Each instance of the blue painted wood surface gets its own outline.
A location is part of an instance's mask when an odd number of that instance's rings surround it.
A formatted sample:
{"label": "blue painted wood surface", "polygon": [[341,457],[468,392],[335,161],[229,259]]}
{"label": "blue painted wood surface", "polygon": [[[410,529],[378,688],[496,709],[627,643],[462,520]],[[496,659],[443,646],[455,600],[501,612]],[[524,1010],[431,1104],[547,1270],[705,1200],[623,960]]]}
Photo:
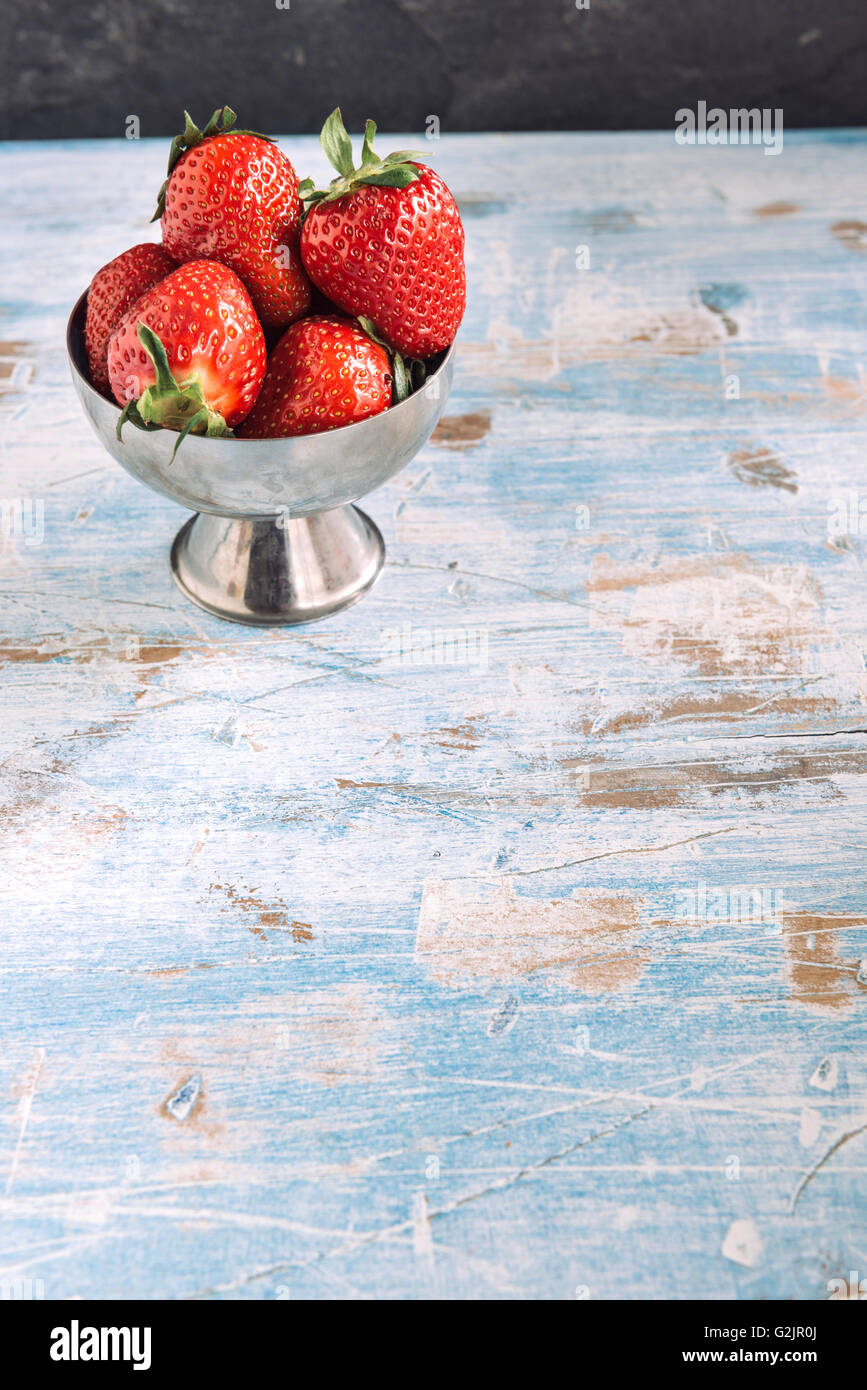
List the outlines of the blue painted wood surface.
{"label": "blue painted wood surface", "polygon": [[[459,198],[466,224],[470,295],[453,395],[437,436],[405,472],[365,503],[387,537],[389,567],[367,600],[325,625],[274,633],[227,626],[190,606],[172,586],[166,551],[185,515],[117,469],[90,434],[67,379],[65,316],[97,266],[144,236],[166,153],[161,141],[2,147],[1,498],[0,914],[2,921],[0,1284],[56,1297],[283,1298],[828,1298],[829,1280],[867,1271],[867,915],[864,898],[866,693],[863,547],[867,138],[838,131],[789,135],[779,159],[752,148],[684,149],[670,135],[442,137],[430,156]],[[282,142],[303,172],[324,173],[313,141]]]}

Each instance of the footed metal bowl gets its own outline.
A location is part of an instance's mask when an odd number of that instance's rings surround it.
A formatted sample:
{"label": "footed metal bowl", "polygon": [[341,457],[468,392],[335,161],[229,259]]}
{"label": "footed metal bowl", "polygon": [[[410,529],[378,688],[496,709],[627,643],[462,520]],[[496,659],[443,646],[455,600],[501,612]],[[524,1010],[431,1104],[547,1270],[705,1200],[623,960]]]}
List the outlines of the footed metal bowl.
{"label": "footed metal bowl", "polygon": [[384,563],[385,547],[377,526],[352,503],[397,474],[425,444],[441,415],[453,377],[454,345],[443,354],[422,388],[397,406],[361,422],[320,434],[270,440],[222,439],[188,435],[172,463],[176,434],[166,430],[143,432],[127,424],[120,443],[115,436],[120,407],[94,389],[89,380],[84,342],[87,293],[77,301],[68,322],[67,345],[73,382],[84,411],[106,451],[136,479],[195,512],[177,534],[171,552],[171,570],[181,590],[196,604],[221,618],[255,625],[296,624],[322,619],[358,600],[375,583]]}

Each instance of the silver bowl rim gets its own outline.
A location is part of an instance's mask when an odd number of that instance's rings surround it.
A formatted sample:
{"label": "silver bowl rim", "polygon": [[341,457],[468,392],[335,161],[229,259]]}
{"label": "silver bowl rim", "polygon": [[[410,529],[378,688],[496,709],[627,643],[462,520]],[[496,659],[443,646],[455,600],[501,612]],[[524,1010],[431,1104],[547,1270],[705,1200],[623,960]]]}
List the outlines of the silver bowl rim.
{"label": "silver bowl rim", "polygon": [[[336,435],[344,436],[350,431],[381,429],[385,420],[400,411],[405,411],[417,402],[417,397],[423,394],[428,384],[442,372],[454,355],[457,338],[443,352],[437,366],[426,378],[423,386],[408,396],[405,400],[363,420],[332,429],[304,435],[280,437],[284,444],[291,445],[294,439],[303,440],[309,445],[311,440],[333,441]],[[119,417],[122,408],[95,388],[76,361],[76,336],[79,332],[75,323],[77,316],[84,311],[90,287],[80,294],[71,311],[67,322],[66,345],[70,366],[89,393],[105,404],[113,407]],[[207,441],[211,444],[225,446],[234,445],[272,447],[276,440],[272,438],[258,439],[246,439],[232,436],[227,438],[214,437]]]}

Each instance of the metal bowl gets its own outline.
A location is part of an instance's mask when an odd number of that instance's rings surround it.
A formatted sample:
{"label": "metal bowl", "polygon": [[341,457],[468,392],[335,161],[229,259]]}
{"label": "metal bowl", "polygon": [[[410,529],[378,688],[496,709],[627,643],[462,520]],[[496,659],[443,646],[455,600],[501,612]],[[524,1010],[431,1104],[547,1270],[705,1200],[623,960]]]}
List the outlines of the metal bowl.
{"label": "metal bowl", "polygon": [[225,619],[259,625],[304,623],[324,618],[356,601],[372,586],[382,569],[385,553],[382,537],[371,519],[351,504],[398,473],[425,444],[441,415],[453,377],[454,345],[443,354],[421,389],[380,415],[322,434],[267,440],[224,439],[187,436],[172,463],[176,435],[170,431],[143,432],[127,424],[121,443],[115,436],[120,407],[96,391],[89,381],[84,338],[87,293],[78,299],[68,322],[67,345],[73,383],[85,413],[106,451],[136,479],[197,513],[180,530],[171,549],[171,570],[182,591],[199,606]]}

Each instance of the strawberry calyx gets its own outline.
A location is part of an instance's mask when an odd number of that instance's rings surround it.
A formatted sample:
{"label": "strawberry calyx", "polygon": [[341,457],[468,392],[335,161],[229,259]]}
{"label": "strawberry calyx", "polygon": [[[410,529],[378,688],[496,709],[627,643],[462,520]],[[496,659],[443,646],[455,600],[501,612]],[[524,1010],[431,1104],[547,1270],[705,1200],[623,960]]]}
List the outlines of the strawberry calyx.
{"label": "strawberry calyx", "polygon": [[413,162],[422,152],[410,150],[395,151],[382,158],[374,154],[373,145],[377,129],[372,119],[366,122],[360,165],[355,165],[351,138],[346,131],[339,106],[329,116],[322,127],[320,142],[326,156],[339,175],[323,190],[317,190],[312,179],[304,179],[298,187],[306,215],[313,206],[334,201],[366,185],[402,188],[417,180],[421,171]]}
{"label": "strawberry calyx", "polygon": [[356,321],[364,334],[385,350],[391,363],[393,383],[392,404],[395,405],[406,399],[412,390],[412,379],[402,355],[380,336],[372,320],[365,316],[359,316]]}
{"label": "strawberry calyx", "polygon": [[390,358],[394,383],[392,405],[398,404],[424,385],[428,374],[428,365],[424,360],[407,357],[398,352],[388,341],[381,336],[372,320],[365,316],[359,316],[356,321],[363,332],[386,351]]}
{"label": "strawberry calyx", "polygon": [[153,361],[156,380],[137,400],[127,403],[117,421],[116,436],[121,443],[123,425],[128,421],[138,428],[146,430],[165,428],[180,432],[172,454],[172,463],[184,438],[190,433],[212,437],[234,437],[223,417],[205,402],[201,385],[197,381],[177,382],[170,369],[165,349],[159,337],[145,324],[141,322],[137,326],[137,338]]}
{"label": "strawberry calyx", "polygon": [[238,116],[230,106],[224,106],[215,110],[203,130],[196,126],[188,112],[184,110],[185,126],[184,131],[173,138],[170,148],[166,177],[160,189],[156,211],[151,221],[158,221],[164,212],[166,191],[171,174],[183,154],[214,136],[227,134],[252,136],[273,143],[273,138],[256,131],[233,129]]}

